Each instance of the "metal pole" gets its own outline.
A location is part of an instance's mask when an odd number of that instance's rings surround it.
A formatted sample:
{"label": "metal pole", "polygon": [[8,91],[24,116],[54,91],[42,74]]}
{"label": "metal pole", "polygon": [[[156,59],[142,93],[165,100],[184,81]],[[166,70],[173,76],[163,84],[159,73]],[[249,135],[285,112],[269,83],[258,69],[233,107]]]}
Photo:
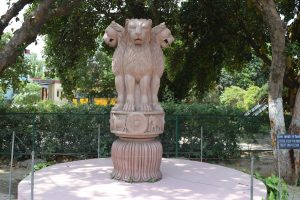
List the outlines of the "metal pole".
{"label": "metal pole", "polygon": [[98,129],[98,151],[97,149],[98,153],[98,158],[100,158],[100,129],[101,131],[100,127],[101,129],[101,125],[99,122]]}
{"label": "metal pole", "polygon": [[179,145],[179,119],[177,115],[176,116],[176,124],[175,131],[176,145],[175,149],[176,147],[175,151],[176,149],[175,155],[176,159],[178,157]]}
{"label": "metal pole", "polygon": [[200,152],[201,156],[200,154],[200,160],[202,163],[202,159],[203,153],[202,155],[203,149],[203,128],[201,125],[201,141],[200,146],[201,144],[200,149],[201,147]]}
{"label": "metal pole", "polygon": [[31,200],[34,200],[34,151],[32,151],[31,155],[32,159],[31,166]]}
{"label": "metal pole", "polygon": [[253,200],[253,184],[254,170],[254,158],[255,157],[251,156],[251,181],[250,186],[251,184],[250,191],[250,200]]}
{"label": "metal pole", "polygon": [[35,127],[36,115],[33,115],[32,124],[32,151],[36,150],[35,149]]}
{"label": "metal pole", "polygon": [[12,186],[12,170],[13,164],[14,150],[15,134],[15,132],[13,132],[12,139],[11,154],[10,169],[9,184],[9,200],[11,200]]}
{"label": "metal pole", "polygon": [[278,191],[279,195],[278,193],[279,200],[281,200],[281,173],[280,169],[281,171],[280,166],[280,156],[279,154],[280,152],[278,139],[276,137],[276,142],[277,146],[276,144],[277,150],[277,156],[278,172],[278,179],[279,177],[278,184]]}

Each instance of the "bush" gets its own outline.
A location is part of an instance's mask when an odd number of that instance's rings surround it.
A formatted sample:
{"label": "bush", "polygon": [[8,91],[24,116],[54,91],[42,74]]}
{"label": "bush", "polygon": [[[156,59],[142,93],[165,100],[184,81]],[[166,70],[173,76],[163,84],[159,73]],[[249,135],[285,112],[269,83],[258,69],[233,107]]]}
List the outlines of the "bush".
{"label": "bush", "polygon": [[[110,133],[109,118],[110,107],[85,104],[76,106],[69,104],[59,106],[46,101],[42,103],[38,103],[39,106],[31,106],[16,108],[8,108],[0,116],[0,151],[9,154],[10,148],[11,135],[13,130],[22,141],[16,142],[16,151],[20,153],[29,152],[33,147],[38,154],[49,155],[58,153],[62,154],[89,155],[97,156],[98,139],[98,129],[100,125],[101,134],[100,143],[100,153],[102,157],[110,156],[110,150],[112,143],[116,137]],[[238,157],[240,154],[238,143],[241,138],[246,138],[253,139],[256,134],[261,134],[268,129],[268,117],[244,117],[240,111],[223,106],[166,103],[163,104],[166,113],[165,120],[166,120],[164,133],[160,135],[163,146],[165,157],[171,157],[178,156],[190,158],[200,158],[201,126],[203,129],[203,158],[217,158],[222,159]]]}
{"label": "bush", "polygon": [[281,191],[280,199],[278,195],[279,193],[279,177],[274,175],[272,175],[269,177],[264,178],[259,174],[257,172],[256,177],[256,178],[260,180],[266,185],[267,189],[268,200],[274,200],[279,199],[284,200],[288,200],[288,195],[289,197],[287,185],[283,179],[280,179],[281,185]]}
{"label": "bush", "polygon": [[14,95],[13,101],[13,105],[17,106],[21,106],[32,105],[36,103],[41,99],[40,95],[41,87],[39,84],[35,83],[29,83],[23,88],[22,88],[20,92],[15,97]]}
{"label": "bush", "polygon": [[224,92],[220,97],[220,99],[221,103],[227,106],[235,107],[239,109],[243,109],[244,107],[244,98],[246,91],[243,89],[236,86],[233,86],[225,88]]}
{"label": "bush", "polygon": [[267,96],[266,90],[266,86],[265,85],[260,88],[254,85],[250,86],[245,90],[236,86],[232,86],[225,88],[224,93],[220,96],[220,100],[223,105],[228,106],[239,109],[243,111],[249,110],[250,109],[258,103]]}

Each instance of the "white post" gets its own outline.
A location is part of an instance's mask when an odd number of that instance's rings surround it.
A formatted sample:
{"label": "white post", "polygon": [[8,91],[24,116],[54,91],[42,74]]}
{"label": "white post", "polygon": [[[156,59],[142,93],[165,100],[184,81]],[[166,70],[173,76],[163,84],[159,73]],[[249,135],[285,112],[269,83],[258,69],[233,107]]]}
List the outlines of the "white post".
{"label": "white post", "polygon": [[201,147],[200,152],[200,160],[202,163],[202,159],[203,153],[202,155],[203,147],[203,128],[201,125],[201,141],[200,146],[201,144],[200,149]]}
{"label": "white post", "polygon": [[32,151],[31,155],[32,159],[31,166],[31,200],[34,200],[34,151]]}
{"label": "white post", "polygon": [[11,200],[12,186],[12,170],[13,164],[14,150],[15,134],[15,132],[13,132],[12,139],[11,154],[10,169],[9,184],[9,200]]}
{"label": "white post", "polygon": [[101,124],[99,122],[98,129],[98,151],[97,149],[98,153],[97,151],[98,155],[98,160],[100,157],[100,133],[101,129],[99,128],[101,128]]}
{"label": "white post", "polygon": [[251,176],[250,191],[250,200],[253,200],[253,183],[254,169],[254,158],[252,154],[251,159]]}
{"label": "white post", "polygon": [[280,152],[278,139],[276,136],[276,140],[277,146],[276,144],[277,150],[277,156],[278,172],[278,179],[279,177],[278,184],[278,191],[279,195],[278,193],[279,200],[281,200],[281,173],[280,169],[281,171],[280,166],[280,154],[279,156]]}

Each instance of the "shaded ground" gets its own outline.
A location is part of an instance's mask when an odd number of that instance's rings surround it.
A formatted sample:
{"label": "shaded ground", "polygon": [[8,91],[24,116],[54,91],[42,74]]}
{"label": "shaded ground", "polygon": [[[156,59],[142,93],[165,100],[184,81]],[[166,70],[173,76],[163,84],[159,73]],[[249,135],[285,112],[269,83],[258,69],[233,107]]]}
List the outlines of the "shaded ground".
{"label": "shaded ground", "polygon": [[[270,142],[268,137],[258,140],[259,144],[251,144],[241,143],[240,146],[243,150],[250,151],[254,150],[258,153],[253,154],[255,158],[254,163],[254,170],[259,173],[263,176],[269,176],[275,173],[276,166],[276,162],[273,157],[271,150]],[[211,160],[207,162],[214,163],[249,173],[250,169],[251,162],[250,155],[246,153],[242,158],[238,159],[223,161]],[[7,200],[8,198],[9,168],[8,161],[2,161],[2,163],[0,159],[0,200]],[[28,168],[20,167],[15,167],[13,170],[12,193],[14,198],[12,199],[17,199],[17,185],[29,172]],[[300,187],[295,187],[289,186],[290,199],[300,200]],[[16,166],[21,166],[17,164],[16,164]]]}
{"label": "shaded ground", "polygon": [[[5,200],[9,199],[8,192],[9,194],[9,167],[7,166],[3,166],[3,164],[0,168],[0,200]],[[17,199],[17,186],[20,181],[29,173],[29,170],[24,168],[15,168],[13,169],[12,180],[12,190],[13,198],[11,199]]]}

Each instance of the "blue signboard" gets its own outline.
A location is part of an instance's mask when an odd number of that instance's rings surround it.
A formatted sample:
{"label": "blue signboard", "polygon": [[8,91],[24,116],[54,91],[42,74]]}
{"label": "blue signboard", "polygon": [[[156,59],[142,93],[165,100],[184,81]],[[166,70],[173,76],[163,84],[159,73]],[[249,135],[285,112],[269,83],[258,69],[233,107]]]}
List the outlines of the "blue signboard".
{"label": "blue signboard", "polygon": [[279,148],[280,149],[300,149],[300,135],[288,134],[279,134],[281,135],[277,135],[277,140]]}

